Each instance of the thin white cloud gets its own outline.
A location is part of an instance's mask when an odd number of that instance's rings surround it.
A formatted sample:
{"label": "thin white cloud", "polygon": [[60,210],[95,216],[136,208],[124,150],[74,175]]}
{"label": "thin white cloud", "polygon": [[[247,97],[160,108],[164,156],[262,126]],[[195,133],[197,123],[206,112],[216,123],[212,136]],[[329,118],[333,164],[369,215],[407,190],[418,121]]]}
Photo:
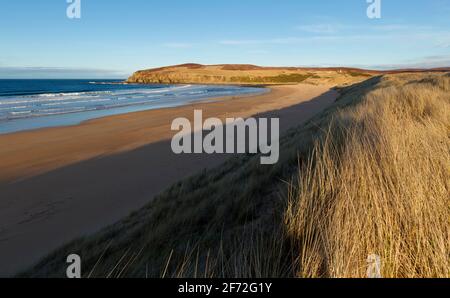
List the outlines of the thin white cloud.
{"label": "thin white cloud", "polygon": [[[284,45],[307,44],[313,42],[350,42],[384,40],[390,40],[394,39],[397,40],[400,38],[406,38],[404,35],[376,34],[356,34],[352,35],[324,35],[305,37],[285,37],[266,39],[254,39],[232,40],[225,40],[219,41],[219,44],[229,46],[261,45]],[[411,36],[406,37],[411,40]]]}
{"label": "thin white cloud", "polygon": [[384,31],[391,31],[389,32],[398,31],[404,31],[415,32],[420,31],[437,30],[431,26],[423,25],[417,25],[397,24],[377,24],[375,25],[366,27],[373,30]]}
{"label": "thin white cloud", "polygon": [[414,66],[412,67],[428,68],[449,67],[450,67],[450,55],[436,55],[432,56],[427,56],[422,58],[415,61],[411,60],[408,64]]}
{"label": "thin white cloud", "polygon": [[422,42],[429,45],[443,48],[447,48],[450,43],[450,32],[438,29],[431,26],[410,26],[402,24],[387,24],[368,26],[358,26],[360,27],[338,24],[324,24],[320,25],[308,25],[296,27],[304,32],[315,33],[311,35],[292,36],[262,39],[245,39],[225,40],[219,41],[219,44],[233,46],[270,45],[288,45],[315,42],[350,42],[375,41],[379,42],[383,41],[396,42]]}
{"label": "thin white cloud", "polygon": [[173,42],[171,43],[167,43],[163,44],[164,47],[178,49],[183,49],[192,48],[193,46],[193,45],[189,43]]}
{"label": "thin white cloud", "polygon": [[295,29],[302,31],[311,33],[328,34],[336,33],[344,28],[340,25],[334,24],[312,24],[310,25],[305,25],[297,26]]}
{"label": "thin white cloud", "polygon": [[261,49],[256,49],[258,50],[251,50],[246,52],[249,54],[255,55],[268,54],[269,52],[269,51]]}
{"label": "thin white cloud", "polygon": [[284,37],[264,39],[252,39],[230,40],[223,40],[218,43],[222,45],[233,46],[258,45],[292,45],[297,44],[308,43],[316,41],[316,42],[327,41],[337,41],[347,39],[352,39],[350,38],[356,39],[367,38],[367,35],[340,36],[330,35],[322,36],[298,37]]}
{"label": "thin white cloud", "polygon": [[301,25],[294,28],[300,31],[311,33],[322,34],[333,34],[347,32],[355,32],[366,31],[364,32],[372,31],[377,32],[377,31],[394,33],[403,31],[416,32],[437,30],[431,26],[425,25],[418,25],[396,24],[379,24],[375,23],[371,25],[365,25],[361,26],[343,24],[339,23],[318,23],[312,24]]}
{"label": "thin white cloud", "polygon": [[450,55],[435,55],[433,56],[429,56],[419,57],[415,59],[410,59],[402,61],[396,64],[390,64],[368,65],[351,65],[349,66],[363,68],[380,70],[403,69],[409,69],[420,68],[424,69],[437,68],[450,67]]}
{"label": "thin white cloud", "polygon": [[437,48],[450,48],[450,40],[448,41],[441,42],[436,45]]}
{"label": "thin white cloud", "polygon": [[230,46],[239,45],[252,45],[264,43],[264,41],[262,40],[223,40],[218,42],[220,43],[218,44],[225,45],[232,45]]}
{"label": "thin white cloud", "polygon": [[422,69],[441,68],[450,67],[450,55],[436,55],[432,56],[419,57],[416,59],[410,59],[402,61],[396,64],[347,64],[327,63],[313,64],[297,65],[300,67],[341,67],[345,66],[365,69],[382,70],[407,69]]}

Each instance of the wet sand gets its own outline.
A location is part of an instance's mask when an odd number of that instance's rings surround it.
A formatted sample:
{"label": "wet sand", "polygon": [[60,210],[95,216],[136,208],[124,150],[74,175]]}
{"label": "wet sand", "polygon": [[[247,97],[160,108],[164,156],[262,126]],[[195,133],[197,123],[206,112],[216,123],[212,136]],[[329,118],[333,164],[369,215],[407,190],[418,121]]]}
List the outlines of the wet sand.
{"label": "wet sand", "polygon": [[146,111],[119,115],[88,121],[76,126],[43,129],[0,136],[0,276],[8,276],[31,265],[57,247],[77,237],[92,233],[119,220],[151,201],[153,197],[175,182],[205,169],[217,166],[230,157],[226,155],[176,155],[171,152],[170,140],[175,133],[170,128],[173,119],[183,116],[193,121],[193,109],[202,109],[204,118],[210,117],[225,118],[247,117],[258,114],[262,117],[280,117],[281,132],[305,121],[328,106],[335,100],[337,93],[329,90],[331,86],[317,86],[301,84],[288,86],[275,86],[270,93],[254,96],[225,98],[209,103],[201,103],[180,107]]}

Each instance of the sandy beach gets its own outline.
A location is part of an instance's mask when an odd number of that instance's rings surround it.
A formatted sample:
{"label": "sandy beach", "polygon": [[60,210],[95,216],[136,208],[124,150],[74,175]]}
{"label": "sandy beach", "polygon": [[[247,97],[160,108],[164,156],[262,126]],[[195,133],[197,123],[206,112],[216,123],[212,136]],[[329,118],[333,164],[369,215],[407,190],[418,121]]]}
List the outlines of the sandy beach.
{"label": "sandy beach", "polygon": [[300,124],[325,108],[335,100],[337,92],[330,90],[331,85],[316,86],[305,84],[284,86],[273,86],[270,93],[254,96],[224,98],[208,103],[198,103],[180,107],[146,111],[113,116],[93,120],[74,126],[43,129],[0,136],[0,265],[0,276],[9,276],[31,265],[52,250],[73,239],[96,231],[107,225],[115,222],[151,201],[153,197],[175,182],[205,169],[217,166],[230,157],[226,155],[174,155],[170,147],[170,140],[175,133],[170,128],[173,118],[184,117],[193,120],[193,109],[202,109],[204,117],[233,118],[257,115],[280,118],[281,131]]}

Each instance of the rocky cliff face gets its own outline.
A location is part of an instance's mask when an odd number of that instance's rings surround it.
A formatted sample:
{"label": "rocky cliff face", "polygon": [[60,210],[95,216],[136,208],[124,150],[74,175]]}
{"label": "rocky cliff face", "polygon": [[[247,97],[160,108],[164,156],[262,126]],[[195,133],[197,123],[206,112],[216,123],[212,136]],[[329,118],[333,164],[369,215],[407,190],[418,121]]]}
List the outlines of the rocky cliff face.
{"label": "rocky cliff face", "polygon": [[375,74],[375,72],[357,69],[341,68],[326,68],[320,69],[308,68],[296,68],[262,67],[251,65],[211,65],[189,64],[174,66],[138,71],[131,76],[127,81],[128,83],[187,84],[244,84],[249,85],[272,84],[288,84],[305,82],[310,83],[333,83],[340,84],[348,82],[359,81]]}

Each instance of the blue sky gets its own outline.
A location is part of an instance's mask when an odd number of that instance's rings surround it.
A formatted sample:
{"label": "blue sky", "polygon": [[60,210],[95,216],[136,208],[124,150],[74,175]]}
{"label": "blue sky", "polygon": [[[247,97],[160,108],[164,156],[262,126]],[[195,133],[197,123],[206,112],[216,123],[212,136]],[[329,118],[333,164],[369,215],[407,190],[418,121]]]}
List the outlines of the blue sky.
{"label": "blue sky", "polygon": [[94,78],[125,77],[135,70],[189,62],[208,64],[231,63],[245,63],[269,66],[352,66],[374,68],[419,67],[450,66],[450,0],[382,0],[381,19],[368,19],[366,12],[368,5],[365,0],[316,0],[312,1],[300,0],[189,0],[156,1],[150,0],[81,0],[81,19],[70,19],[66,17],[67,0],[24,0],[18,1],[0,0],[0,78],[20,77],[41,78]]}

